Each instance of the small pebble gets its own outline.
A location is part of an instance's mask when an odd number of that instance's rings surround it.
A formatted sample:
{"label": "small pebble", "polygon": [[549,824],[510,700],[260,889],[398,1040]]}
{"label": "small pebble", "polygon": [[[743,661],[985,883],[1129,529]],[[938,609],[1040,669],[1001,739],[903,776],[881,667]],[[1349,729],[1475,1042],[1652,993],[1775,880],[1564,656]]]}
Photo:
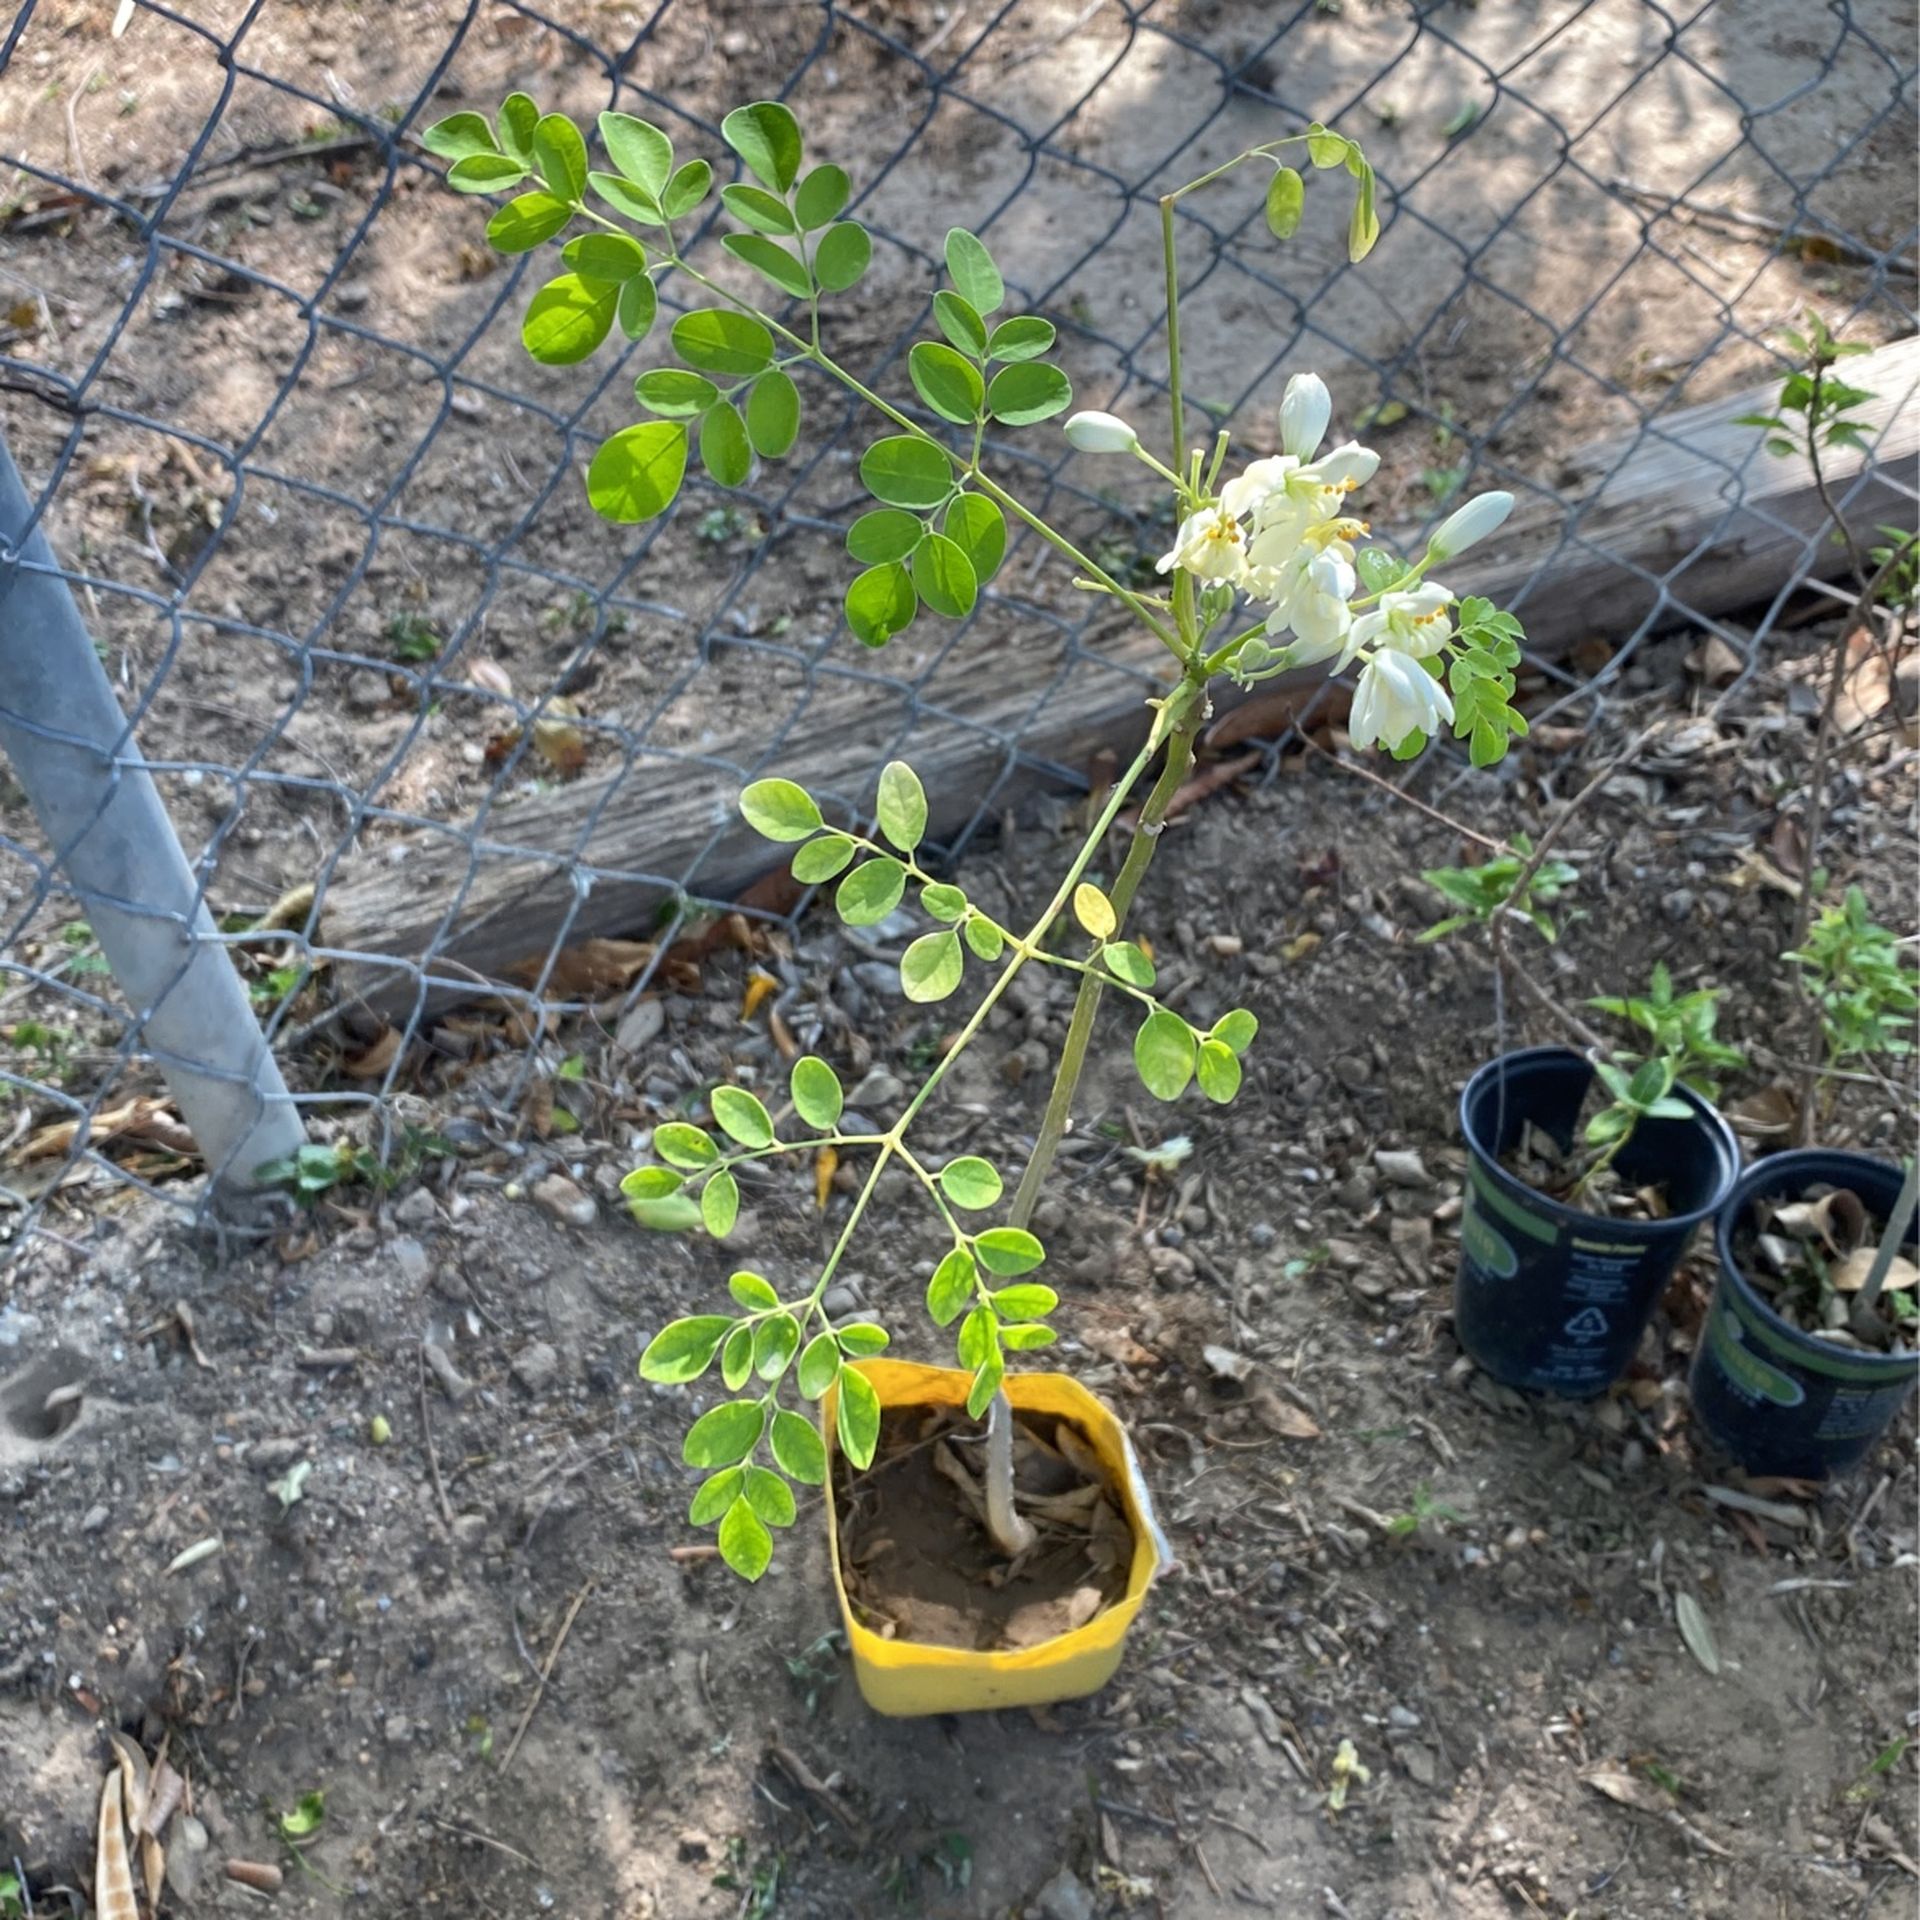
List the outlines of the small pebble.
{"label": "small pebble", "polygon": [[590,1227],[596,1222],[599,1212],[598,1203],[571,1180],[560,1174],[550,1174],[537,1181],[532,1189],[533,1200],[567,1225],[581,1228]]}

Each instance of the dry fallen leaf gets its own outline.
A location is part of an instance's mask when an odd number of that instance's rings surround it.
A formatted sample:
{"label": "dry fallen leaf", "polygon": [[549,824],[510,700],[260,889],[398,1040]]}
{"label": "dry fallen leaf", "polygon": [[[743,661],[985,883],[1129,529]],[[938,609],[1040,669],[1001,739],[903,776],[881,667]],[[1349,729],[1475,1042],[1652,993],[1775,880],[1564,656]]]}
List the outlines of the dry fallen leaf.
{"label": "dry fallen leaf", "polygon": [[363,1079],[382,1079],[391,1068],[401,1049],[403,1037],[399,1029],[384,1025],[378,1036],[365,1047],[343,1059],[340,1069],[349,1077]]}
{"label": "dry fallen leaf", "polygon": [[1857,1195],[1847,1189],[1837,1188],[1819,1199],[1793,1203],[1775,1210],[1771,1224],[1784,1233],[1800,1238],[1817,1237],[1835,1257],[1851,1252],[1865,1237],[1867,1226],[1866,1208]]}
{"label": "dry fallen leaf", "polygon": [[1783,1138],[1790,1132],[1797,1114],[1797,1102],[1791,1090],[1783,1084],[1776,1083],[1731,1103],[1724,1111],[1738,1132],[1755,1139]]}
{"label": "dry fallen leaf", "polygon": [[1720,1659],[1703,1609],[1690,1593],[1680,1592],[1675,1595],[1676,1622],[1683,1641],[1701,1667],[1711,1675],[1718,1676],[1721,1670]]}
{"label": "dry fallen leaf", "polygon": [[1248,1404],[1261,1422],[1276,1434],[1292,1439],[1311,1440],[1322,1437],[1322,1431],[1309,1415],[1269,1390],[1257,1389],[1248,1396]]}
{"label": "dry fallen leaf", "polygon": [[1094,1326],[1083,1329],[1079,1336],[1083,1344],[1103,1357],[1125,1366],[1139,1368],[1157,1367],[1163,1363],[1160,1355],[1140,1343],[1124,1330]]}
{"label": "dry fallen leaf", "polygon": [[118,1765],[108,1776],[102,1794],[97,1831],[94,1908],[99,1920],[141,1920],[133,1880],[125,1823],[122,1767]]}
{"label": "dry fallen leaf", "polygon": [[775,976],[757,968],[749,974],[742,1000],[741,1017],[742,1022],[748,1022],[765,1000],[777,990],[778,982]]}
{"label": "dry fallen leaf", "polygon": [[[1874,1265],[1876,1250],[1871,1247],[1859,1247],[1829,1269],[1829,1282],[1836,1292],[1847,1293],[1858,1292],[1864,1287]],[[1888,1292],[1912,1290],[1920,1285],[1920,1267],[1896,1254],[1890,1263],[1883,1282],[1883,1290]]]}
{"label": "dry fallen leaf", "polygon": [[512,683],[506,671],[493,661],[483,658],[470,661],[467,667],[467,679],[476,687],[508,699],[513,697]]}
{"label": "dry fallen leaf", "polygon": [[817,1211],[824,1213],[839,1164],[837,1150],[830,1146],[822,1146],[817,1152],[814,1167],[814,1179]]}
{"label": "dry fallen leaf", "polygon": [[[119,1106],[95,1113],[88,1131],[88,1146],[98,1149],[118,1140],[135,1141],[160,1146],[171,1152],[196,1157],[198,1152],[192,1137],[164,1098],[138,1095]],[[69,1119],[43,1128],[28,1138],[17,1157],[25,1162],[70,1153],[83,1123]]]}
{"label": "dry fallen leaf", "polygon": [[1282,949],[1282,959],[1289,963],[1296,963],[1313,953],[1322,943],[1323,936],[1317,931],[1309,930],[1298,935]]}
{"label": "dry fallen leaf", "polygon": [[[548,997],[570,999],[594,998],[628,987],[652,959],[656,950],[653,943],[606,938],[590,938],[563,949],[554,959],[543,988]],[[531,985],[539,981],[547,956],[543,954],[506,967],[507,976]]]}
{"label": "dry fallen leaf", "polygon": [[1744,664],[1739,654],[1718,635],[1708,634],[1685,659],[1684,664],[1688,672],[1708,686],[1715,688],[1724,687],[1739,675]]}

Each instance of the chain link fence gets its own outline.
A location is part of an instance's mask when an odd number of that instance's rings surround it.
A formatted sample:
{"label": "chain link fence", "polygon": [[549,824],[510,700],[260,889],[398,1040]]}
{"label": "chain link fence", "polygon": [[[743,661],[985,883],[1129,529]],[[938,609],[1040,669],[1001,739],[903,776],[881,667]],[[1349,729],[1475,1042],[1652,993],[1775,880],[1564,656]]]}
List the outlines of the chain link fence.
{"label": "chain link fence", "polygon": [[[1783,489],[1752,434],[1704,428],[1781,369],[1776,328],[1813,304],[1839,332],[1885,344],[1915,327],[1914,32],[1904,5],[1340,0],[661,0],[653,6],[493,4],[108,6],[28,0],[0,47],[12,131],[0,209],[0,419],[25,491],[0,502],[0,1082],[0,1235],[74,1233],[130,1186],[192,1211],[299,1142],[301,1112],[390,1163],[433,1124],[419,1062],[458,1060],[462,999],[512,1023],[517,1094],[559,1023],[590,1010],[612,1025],[662,987],[711,904],[778,919],[804,903],[761,886],[728,818],[737,785],[776,764],[859,816],[885,759],[904,752],[961,803],[940,825],[956,856],[1029,784],[1081,782],[1156,686],[1155,661],[1024,540],[967,622],[868,654],[840,626],[841,531],[863,504],[853,464],[869,426],[827,388],[810,390],[801,451],[732,497],[692,481],[665,522],[629,532],[593,521],[579,479],[597,441],[628,421],[643,348],[549,371],[521,354],[517,319],[543,265],[488,257],[477,206],[444,192],[418,129],[519,87],[586,122],[609,105],[647,115],[720,164],[719,117],[754,96],[789,100],[816,154],[848,168],[876,265],[834,319],[839,357],[898,399],[948,223],[985,234],[1024,304],[1056,322],[1080,402],[1157,418],[1167,359],[1156,197],[1252,143],[1320,119],[1362,141],[1380,173],[1383,241],[1363,266],[1346,264],[1339,194],[1316,194],[1295,244],[1275,248],[1251,189],[1181,203],[1187,386],[1209,415],[1264,452],[1286,375],[1320,369],[1347,424],[1381,447],[1383,518],[1411,540],[1462,490],[1501,484],[1523,499],[1500,587],[1531,628],[1534,713],[1601,700],[1649,632],[1687,622],[1720,636],[1752,672],[1780,618],[1836,567],[1814,504]],[[1122,574],[1165,544],[1149,504],[1040,428],[995,449],[1006,482]],[[1911,475],[1874,460],[1847,472],[1842,505],[1912,524]],[[1398,779],[1449,778],[1439,752]],[[1298,709],[1265,730],[1271,760]]]}

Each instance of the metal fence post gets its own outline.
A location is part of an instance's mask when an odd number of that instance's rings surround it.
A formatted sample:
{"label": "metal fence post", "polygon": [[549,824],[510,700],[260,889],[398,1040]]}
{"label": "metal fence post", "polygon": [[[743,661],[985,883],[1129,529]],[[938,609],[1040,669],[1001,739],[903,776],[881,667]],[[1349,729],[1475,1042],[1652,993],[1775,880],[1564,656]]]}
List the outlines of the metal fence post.
{"label": "metal fence post", "polygon": [[293,1153],[305,1139],[303,1125],[200,893],[199,887],[43,531],[37,525],[22,544],[33,508],[4,440],[0,438],[0,747],[27,791],[61,873],[77,898],[219,1191],[245,1191],[261,1163]]}

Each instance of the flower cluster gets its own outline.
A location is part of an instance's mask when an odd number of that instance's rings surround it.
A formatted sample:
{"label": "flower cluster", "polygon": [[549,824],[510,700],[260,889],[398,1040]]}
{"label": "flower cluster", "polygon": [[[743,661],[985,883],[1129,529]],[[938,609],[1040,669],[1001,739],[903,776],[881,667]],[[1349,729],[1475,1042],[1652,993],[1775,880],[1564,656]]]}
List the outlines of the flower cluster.
{"label": "flower cluster", "polygon": [[[1239,677],[1265,677],[1288,668],[1334,659],[1336,673],[1358,662],[1361,668],[1349,727],[1353,745],[1395,748],[1457,719],[1446,681],[1447,655],[1456,644],[1456,594],[1424,573],[1496,530],[1512,510],[1513,497],[1502,491],[1480,495],[1447,518],[1432,536],[1423,559],[1411,569],[1378,552],[1361,555],[1370,526],[1349,511],[1350,498],[1380,466],[1378,454],[1350,439],[1322,452],[1333,409],[1327,385],[1315,374],[1291,378],[1279,414],[1281,453],[1255,461],[1218,491],[1194,502],[1157,569],[1164,575],[1181,569],[1209,588],[1228,588],[1270,608],[1263,635],[1250,637],[1234,664]],[[1109,414],[1079,414],[1067,423],[1068,439],[1083,451],[1139,452],[1134,430]],[[1284,650],[1266,643],[1291,635]]]}

